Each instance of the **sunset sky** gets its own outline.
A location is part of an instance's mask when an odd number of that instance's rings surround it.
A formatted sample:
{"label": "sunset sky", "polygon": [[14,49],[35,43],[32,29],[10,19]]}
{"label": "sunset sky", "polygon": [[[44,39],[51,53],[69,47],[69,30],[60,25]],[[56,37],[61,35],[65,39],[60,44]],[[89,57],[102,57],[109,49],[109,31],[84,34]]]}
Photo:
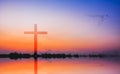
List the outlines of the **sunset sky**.
{"label": "sunset sky", "polygon": [[[24,35],[24,31],[33,31],[34,29],[34,24],[38,24],[38,30],[41,31],[46,31],[49,33],[46,35],[39,35],[38,38],[38,49],[45,50],[45,49],[58,50],[67,50],[69,49],[75,51],[75,49],[84,50],[88,49],[91,50],[100,50],[119,49],[120,47],[120,0],[68,0],[18,0],[0,0],[0,50],[4,49],[5,50],[14,50],[18,51],[19,50],[23,50],[32,51],[33,49],[33,35],[25,34]],[[103,22],[101,19],[99,16],[102,16],[100,15],[106,16]]]}

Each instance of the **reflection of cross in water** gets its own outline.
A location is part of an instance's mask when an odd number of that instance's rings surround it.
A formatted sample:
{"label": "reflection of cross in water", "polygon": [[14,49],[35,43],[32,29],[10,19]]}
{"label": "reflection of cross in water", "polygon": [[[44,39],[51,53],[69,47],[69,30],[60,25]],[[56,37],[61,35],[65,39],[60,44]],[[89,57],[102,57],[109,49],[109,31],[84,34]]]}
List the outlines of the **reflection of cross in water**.
{"label": "reflection of cross in water", "polygon": [[37,31],[37,24],[34,24],[34,31],[27,31],[23,33],[26,34],[34,34],[34,74],[37,74],[37,35],[40,34],[47,34],[47,32],[43,31]]}

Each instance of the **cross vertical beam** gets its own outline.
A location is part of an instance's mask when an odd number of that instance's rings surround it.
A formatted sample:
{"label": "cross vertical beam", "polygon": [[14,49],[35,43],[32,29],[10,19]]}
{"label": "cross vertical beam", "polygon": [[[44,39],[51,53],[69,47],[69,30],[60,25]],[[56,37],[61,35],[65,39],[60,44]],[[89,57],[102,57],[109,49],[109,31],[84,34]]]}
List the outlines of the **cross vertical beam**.
{"label": "cross vertical beam", "polygon": [[47,34],[47,32],[43,31],[37,31],[37,24],[34,24],[34,31],[25,31],[24,34],[34,34],[34,74],[38,74],[37,63],[38,65],[37,58],[37,35],[40,34]]}
{"label": "cross vertical beam", "polygon": [[34,50],[35,60],[37,56],[37,24],[34,24]]}

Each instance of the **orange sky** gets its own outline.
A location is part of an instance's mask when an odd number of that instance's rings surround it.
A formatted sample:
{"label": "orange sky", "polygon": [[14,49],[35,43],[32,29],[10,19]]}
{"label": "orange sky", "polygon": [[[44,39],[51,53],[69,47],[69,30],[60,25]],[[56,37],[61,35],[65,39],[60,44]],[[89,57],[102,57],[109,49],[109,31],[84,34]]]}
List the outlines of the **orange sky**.
{"label": "orange sky", "polygon": [[[44,35],[44,36],[42,35],[38,36],[38,49],[50,49],[52,50],[59,49],[63,50],[61,49],[100,49],[105,48],[103,49],[107,48],[105,49],[109,48],[113,48],[119,46],[115,41],[116,44],[112,45],[113,41],[114,43],[114,38],[112,42],[112,40],[107,38],[107,40],[105,37],[105,42],[102,38],[102,41],[95,38],[91,38],[83,37],[82,36],[78,39],[79,38],[65,38],[61,36],[61,37],[57,35],[55,36],[51,36],[49,32],[48,31],[48,35]],[[19,31],[17,32],[21,34],[1,34],[4,36],[1,36],[0,40],[1,42],[0,41],[0,46],[1,48],[10,49],[18,50],[23,49],[30,51],[33,51],[34,43],[34,36],[31,34],[24,34],[23,32],[23,35],[21,31],[21,33]]]}

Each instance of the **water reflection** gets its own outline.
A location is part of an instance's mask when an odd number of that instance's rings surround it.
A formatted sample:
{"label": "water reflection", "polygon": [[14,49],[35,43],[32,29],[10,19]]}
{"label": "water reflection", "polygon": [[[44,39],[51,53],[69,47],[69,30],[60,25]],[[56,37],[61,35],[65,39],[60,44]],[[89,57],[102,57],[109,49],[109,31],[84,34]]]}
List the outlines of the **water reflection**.
{"label": "water reflection", "polygon": [[[39,59],[38,62],[38,74],[118,74],[120,73],[119,68],[120,70],[119,63],[112,62],[100,60],[98,59],[63,59],[65,60],[61,59]],[[1,62],[0,65],[0,74],[34,74],[34,63],[33,59],[23,59],[21,60],[10,60],[6,62]]]}

